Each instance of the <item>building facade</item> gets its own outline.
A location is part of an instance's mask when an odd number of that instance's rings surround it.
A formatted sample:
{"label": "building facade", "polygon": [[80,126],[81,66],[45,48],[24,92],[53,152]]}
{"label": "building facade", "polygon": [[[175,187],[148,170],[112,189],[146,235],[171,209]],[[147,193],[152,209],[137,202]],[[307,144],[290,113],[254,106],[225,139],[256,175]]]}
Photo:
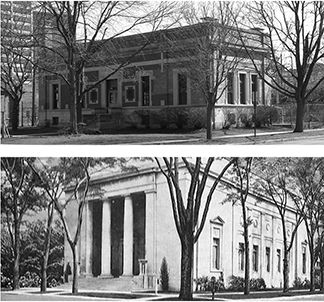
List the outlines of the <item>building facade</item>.
{"label": "building facade", "polygon": [[[20,39],[24,40],[25,38],[30,36],[33,30],[33,3],[30,1],[1,1],[1,36],[7,39],[2,39],[2,43],[5,43],[12,34],[14,39]],[[22,66],[12,66],[12,74],[19,73],[20,68],[24,72],[18,75],[21,79],[25,73],[29,80],[24,82],[24,93],[19,105],[19,127],[28,126],[32,126],[36,124],[38,109],[38,103],[36,89],[36,81],[34,81],[31,70],[27,71],[26,67],[22,67],[24,63],[22,58],[17,62],[23,62],[16,64]],[[8,94],[6,92],[3,81],[1,84],[1,123],[5,123],[11,128],[13,104]],[[10,58],[2,51],[1,58],[2,64],[6,64],[6,61]]]}
{"label": "building facade", "polygon": [[[152,288],[159,277],[162,258],[166,258],[169,270],[169,284],[171,290],[178,290],[180,286],[180,260],[181,254],[180,243],[174,222],[169,191],[165,177],[156,167],[146,167],[133,172],[110,175],[103,174],[94,178],[91,185],[101,189],[87,200],[79,245],[79,254],[80,272],[82,276],[107,278],[107,285],[114,278],[131,277],[133,288]],[[244,277],[244,246],[241,207],[225,201],[227,193],[226,189],[217,189],[214,194],[203,230],[194,249],[194,278],[205,276],[223,276],[226,286],[231,275]],[[264,278],[268,288],[283,286],[282,266],[283,262],[283,248],[282,225],[278,212],[271,200],[251,193],[248,198],[248,213],[253,222],[249,229],[250,235],[250,278]],[[309,256],[304,225],[300,225],[290,256],[290,286],[298,276],[303,280],[309,275]],[[180,182],[183,195],[190,187],[190,175],[180,168]],[[289,239],[296,215],[292,209],[288,214],[286,222]],[[72,228],[78,211],[72,206],[65,212]],[[222,164],[218,162],[208,179],[206,189],[210,188]],[[71,250],[66,242],[65,247],[65,261],[72,263]]]}
{"label": "building facade", "polygon": [[[100,128],[143,126],[159,127],[157,118],[167,111],[188,109],[189,111],[198,110],[205,111],[206,103],[202,93],[193,82],[187,70],[190,62],[193,58],[191,50],[195,51],[195,40],[208,37],[207,29],[209,25],[207,21],[198,24],[137,35],[116,38],[105,45],[105,41],[97,42],[103,45],[99,53],[98,60],[89,61],[84,70],[85,86],[103,79],[119,64],[123,64],[123,59],[128,58],[129,62],[122,68],[86,94],[82,104],[82,110],[83,122],[94,125]],[[260,105],[269,105],[271,96],[269,88],[259,77],[243,49],[242,45],[232,45],[227,51],[242,57],[236,69],[228,74],[226,91],[215,107],[215,122],[220,127],[224,121],[224,110],[237,111],[251,111],[255,100]],[[69,124],[69,94],[67,85],[58,77],[44,73],[40,80],[40,124],[60,125]],[[260,58],[261,65],[266,51],[261,45],[264,35],[256,30],[248,30],[244,33],[249,37],[249,47],[255,48],[255,52]],[[148,45],[141,49],[146,44]]]}

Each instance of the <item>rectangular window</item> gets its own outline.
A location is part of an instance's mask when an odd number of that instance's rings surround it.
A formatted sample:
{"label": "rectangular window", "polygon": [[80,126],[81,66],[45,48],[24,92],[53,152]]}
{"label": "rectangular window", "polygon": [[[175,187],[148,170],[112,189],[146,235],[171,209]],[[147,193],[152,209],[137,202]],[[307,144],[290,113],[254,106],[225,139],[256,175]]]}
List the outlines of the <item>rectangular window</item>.
{"label": "rectangular window", "polygon": [[125,101],[126,103],[135,102],[135,86],[126,86],[125,89]]}
{"label": "rectangular window", "polygon": [[254,102],[257,102],[258,86],[258,79],[257,75],[251,75],[251,84],[252,88],[251,86],[252,94],[252,104],[254,104]]}
{"label": "rectangular window", "polygon": [[178,74],[178,104],[181,105],[186,105],[187,103],[187,76],[183,74]]}
{"label": "rectangular window", "polygon": [[99,92],[98,87],[94,87],[96,88],[91,89],[88,93],[89,104],[98,104],[99,100]]}
{"label": "rectangular window", "polygon": [[244,254],[245,250],[244,249],[244,245],[243,243],[239,243],[238,257],[239,263],[239,268],[242,272],[244,269]]}
{"label": "rectangular window", "polygon": [[302,248],[302,273],[305,274],[306,274],[306,248],[304,245]]}
{"label": "rectangular window", "polygon": [[213,227],[212,230],[212,268],[218,270],[220,269],[220,229]]}
{"label": "rectangular window", "polygon": [[58,109],[59,107],[59,84],[52,84],[52,99],[53,109]]}
{"label": "rectangular window", "polygon": [[230,104],[234,104],[233,87],[234,87],[233,83],[234,77],[233,73],[228,73],[227,80],[227,103]]}
{"label": "rectangular window", "polygon": [[266,268],[267,272],[270,272],[270,247],[266,247]]}
{"label": "rectangular window", "polygon": [[253,271],[257,272],[258,270],[258,259],[259,249],[258,245],[253,245],[252,263]]}
{"label": "rectangular window", "polygon": [[142,106],[149,106],[150,104],[150,77],[148,76],[142,76],[141,78],[142,92],[142,96],[141,94],[142,100]]}
{"label": "rectangular window", "polygon": [[108,108],[110,104],[111,105],[117,104],[117,79],[110,79],[106,81],[106,107]]}
{"label": "rectangular window", "polygon": [[277,268],[278,272],[281,272],[281,250],[279,249],[277,249]]}
{"label": "rectangular window", "polygon": [[246,74],[239,74],[239,80],[240,96],[240,104],[246,104]]}

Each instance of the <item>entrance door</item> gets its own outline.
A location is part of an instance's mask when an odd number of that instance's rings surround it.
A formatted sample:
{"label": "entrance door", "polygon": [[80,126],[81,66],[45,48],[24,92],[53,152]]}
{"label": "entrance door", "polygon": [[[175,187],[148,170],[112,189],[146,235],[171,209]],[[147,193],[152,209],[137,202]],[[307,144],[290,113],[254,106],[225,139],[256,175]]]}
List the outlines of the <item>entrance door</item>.
{"label": "entrance door", "polygon": [[101,254],[102,232],[102,202],[97,201],[96,203],[96,201],[92,203],[93,205],[93,236],[92,255],[93,255],[92,262],[92,272],[94,277],[100,276],[101,272]]}
{"label": "entrance door", "polygon": [[135,195],[133,198],[133,207],[134,223],[133,234],[134,238],[133,245],[133,275],[139,275],[139,266],[138,259],[145,259],[145,219],[146,215],[145,206],[145,195],[141,194],[142,195]]}
{"label": "entrance door", "polygon": [[123,271],[123,246],[124,212],[124,199],[119,198],[112,201],[111,206],[111,273],[114,277],[118,277],[122,275]]}

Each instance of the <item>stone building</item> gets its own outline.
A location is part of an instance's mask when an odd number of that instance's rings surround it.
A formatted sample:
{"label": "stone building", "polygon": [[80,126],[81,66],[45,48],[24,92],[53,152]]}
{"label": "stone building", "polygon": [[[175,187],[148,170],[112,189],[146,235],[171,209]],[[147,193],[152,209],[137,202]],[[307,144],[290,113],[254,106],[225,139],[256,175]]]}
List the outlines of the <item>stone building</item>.
{"label": "stone building", "polygon": [[[81,277],[101,277],[106,284],[125,278],[125,282],[132,283],[133,288],[152,288],[159,277],[162,258],[166,258],[168,264],[171,290],[177,290],[180,286],[180,243],[173,218],[171,202],[165,176],[152,164],[138,169],[138,171],[109,174],[103,173],[94,177],[90,185],[98,190],[87,199],[79,245],[80,269]],[[226,284],[231,275],[244,277],[244,248],[241,207],[228,202],[223,203],[226,197],[226,190],[223,186],[219,186],[212,199],[204,228],[194,249],[194,278],[205,276],[223,277]],[[282,266],[283,254],[282,226],[278,212],[270,199],[252,192],[248,198],[248,213],[253,222],[249,229],[250,239],[251,278],[263,277],[268,288],[283,286]],[[300,225],[291,253],[290,264],[290,285],[298,276],[303,280],[309,276],[309,256],[304,225]],[[179,170],[181,188],[184,193],[189,189],[190,177],[184,168]],[[293,208],[289,208],[286,224],[289,238],[296,218]],[[211,185],[223,163],[218,161],[207,182],[207,189]],[[76,218],[77,211],[71,206],[65,213],[72,227]],[[70,248],[66,242],[65,247],[65,261],[71,263],[72,259]]]}
{"label": "stone building", "polygon": [[[30,1],[1,1],[1,36],[7,37],[1,41],[7,41],[9,37],[13,36],[13,39],[20,39],[24,40],[32,34],[34,22],[33,21],[33,3]],[[33,78],[32,73],[22,67],[24,62],[21,58],[17,64],[19,66],[11,66],[13,74],[18,73],[18,70],[22,69],[24,73],[28,76],[29,80],[24,82],[24,93],[19,105],[19,127],[28,126],[32,126],[36,124],[38,112],[38,106],[36,80]],[[7,94],[7,89],[3,86],[5,85],[2,81],[1,86],[1,123],[5,122],[11,128],[12,120],[13,102]],[[8,59],[2,51],[1,58],[2,64],[5,64]],[[19,78],[24,74],[18,74]],[[10,65],[5,65],[6,69]]]}
{"label": "stone building", "polygon": [[[193,83],[186,70],[190,57],[189,53],[195,49],[195,39],[208,38],[210,23],[204,21],[198,24],[141,34],[120,37],[108,42],[97,40],[99,52],[87,64],[84,70],[85,86],[105,78],[113,68],[122,63],[125,58],[129,60],[128,64],[113,75],[88,92],[82,103],[82,116],[85,123],[102,128],[114,128],[150,126],[155,127],[163,127],[156,121],[168,110],[172,111],[186,109],[190,111],[205,111],[206,104],[202,94]],[[220,127],[224,120],[224,109],[236,111],[252,110],[254,100],[261,105],[270,105],[270,89],[259,77],[241,45],[231,45],[227,51],[242,58],[234,72],[228,74],[228,87],[222,98],[215,107],[215,121]],[[39,110],[40,124],[59,125],[69,124],[69,94],[68,87],[59,77],[44,73],[40,79],[40,106]],[[265,35],[256,29],[242,31],[247,38],[248,47],[253,47],[261,65],[266,52],[262,44]],[[145,48],[141,49],[146,44]]]}

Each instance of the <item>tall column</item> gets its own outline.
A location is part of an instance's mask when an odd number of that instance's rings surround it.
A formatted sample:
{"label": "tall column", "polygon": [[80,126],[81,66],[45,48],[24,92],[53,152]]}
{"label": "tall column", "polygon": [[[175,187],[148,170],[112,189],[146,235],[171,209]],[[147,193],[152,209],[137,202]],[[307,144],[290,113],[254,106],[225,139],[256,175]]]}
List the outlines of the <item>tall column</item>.
{"label": "tall column", "polygon": [[111,204],[110,200],[107,199],[103,201],[102,214],[102,239],[101,260],[101,277],[112,277],[111,274]]}
{"label": "tall column", "polygon": [[155,240],[155,235],[154,237],[156,220],[155,218],[156,192],[152,190],[153,191],[146,191],[145,194],[146,209],[145,226],[145,259],[148,260],[147,267],[147,273],[151,274],[152,273],[154,272],[155,256],[154,258]]}
{"label": "tall column", "polygon": [[124,241],[123,262],[123,276],[132,276],[133,274],[133,204],[131,196],[126,196],[124,202]]}
{"label": "tall column", "polygon": [[92,276],[92,239],[93,233],[92,235],[93,227],[93,221],[92,208],[92,204],[88,201],[87,200],[86,213],[86,276]]}

